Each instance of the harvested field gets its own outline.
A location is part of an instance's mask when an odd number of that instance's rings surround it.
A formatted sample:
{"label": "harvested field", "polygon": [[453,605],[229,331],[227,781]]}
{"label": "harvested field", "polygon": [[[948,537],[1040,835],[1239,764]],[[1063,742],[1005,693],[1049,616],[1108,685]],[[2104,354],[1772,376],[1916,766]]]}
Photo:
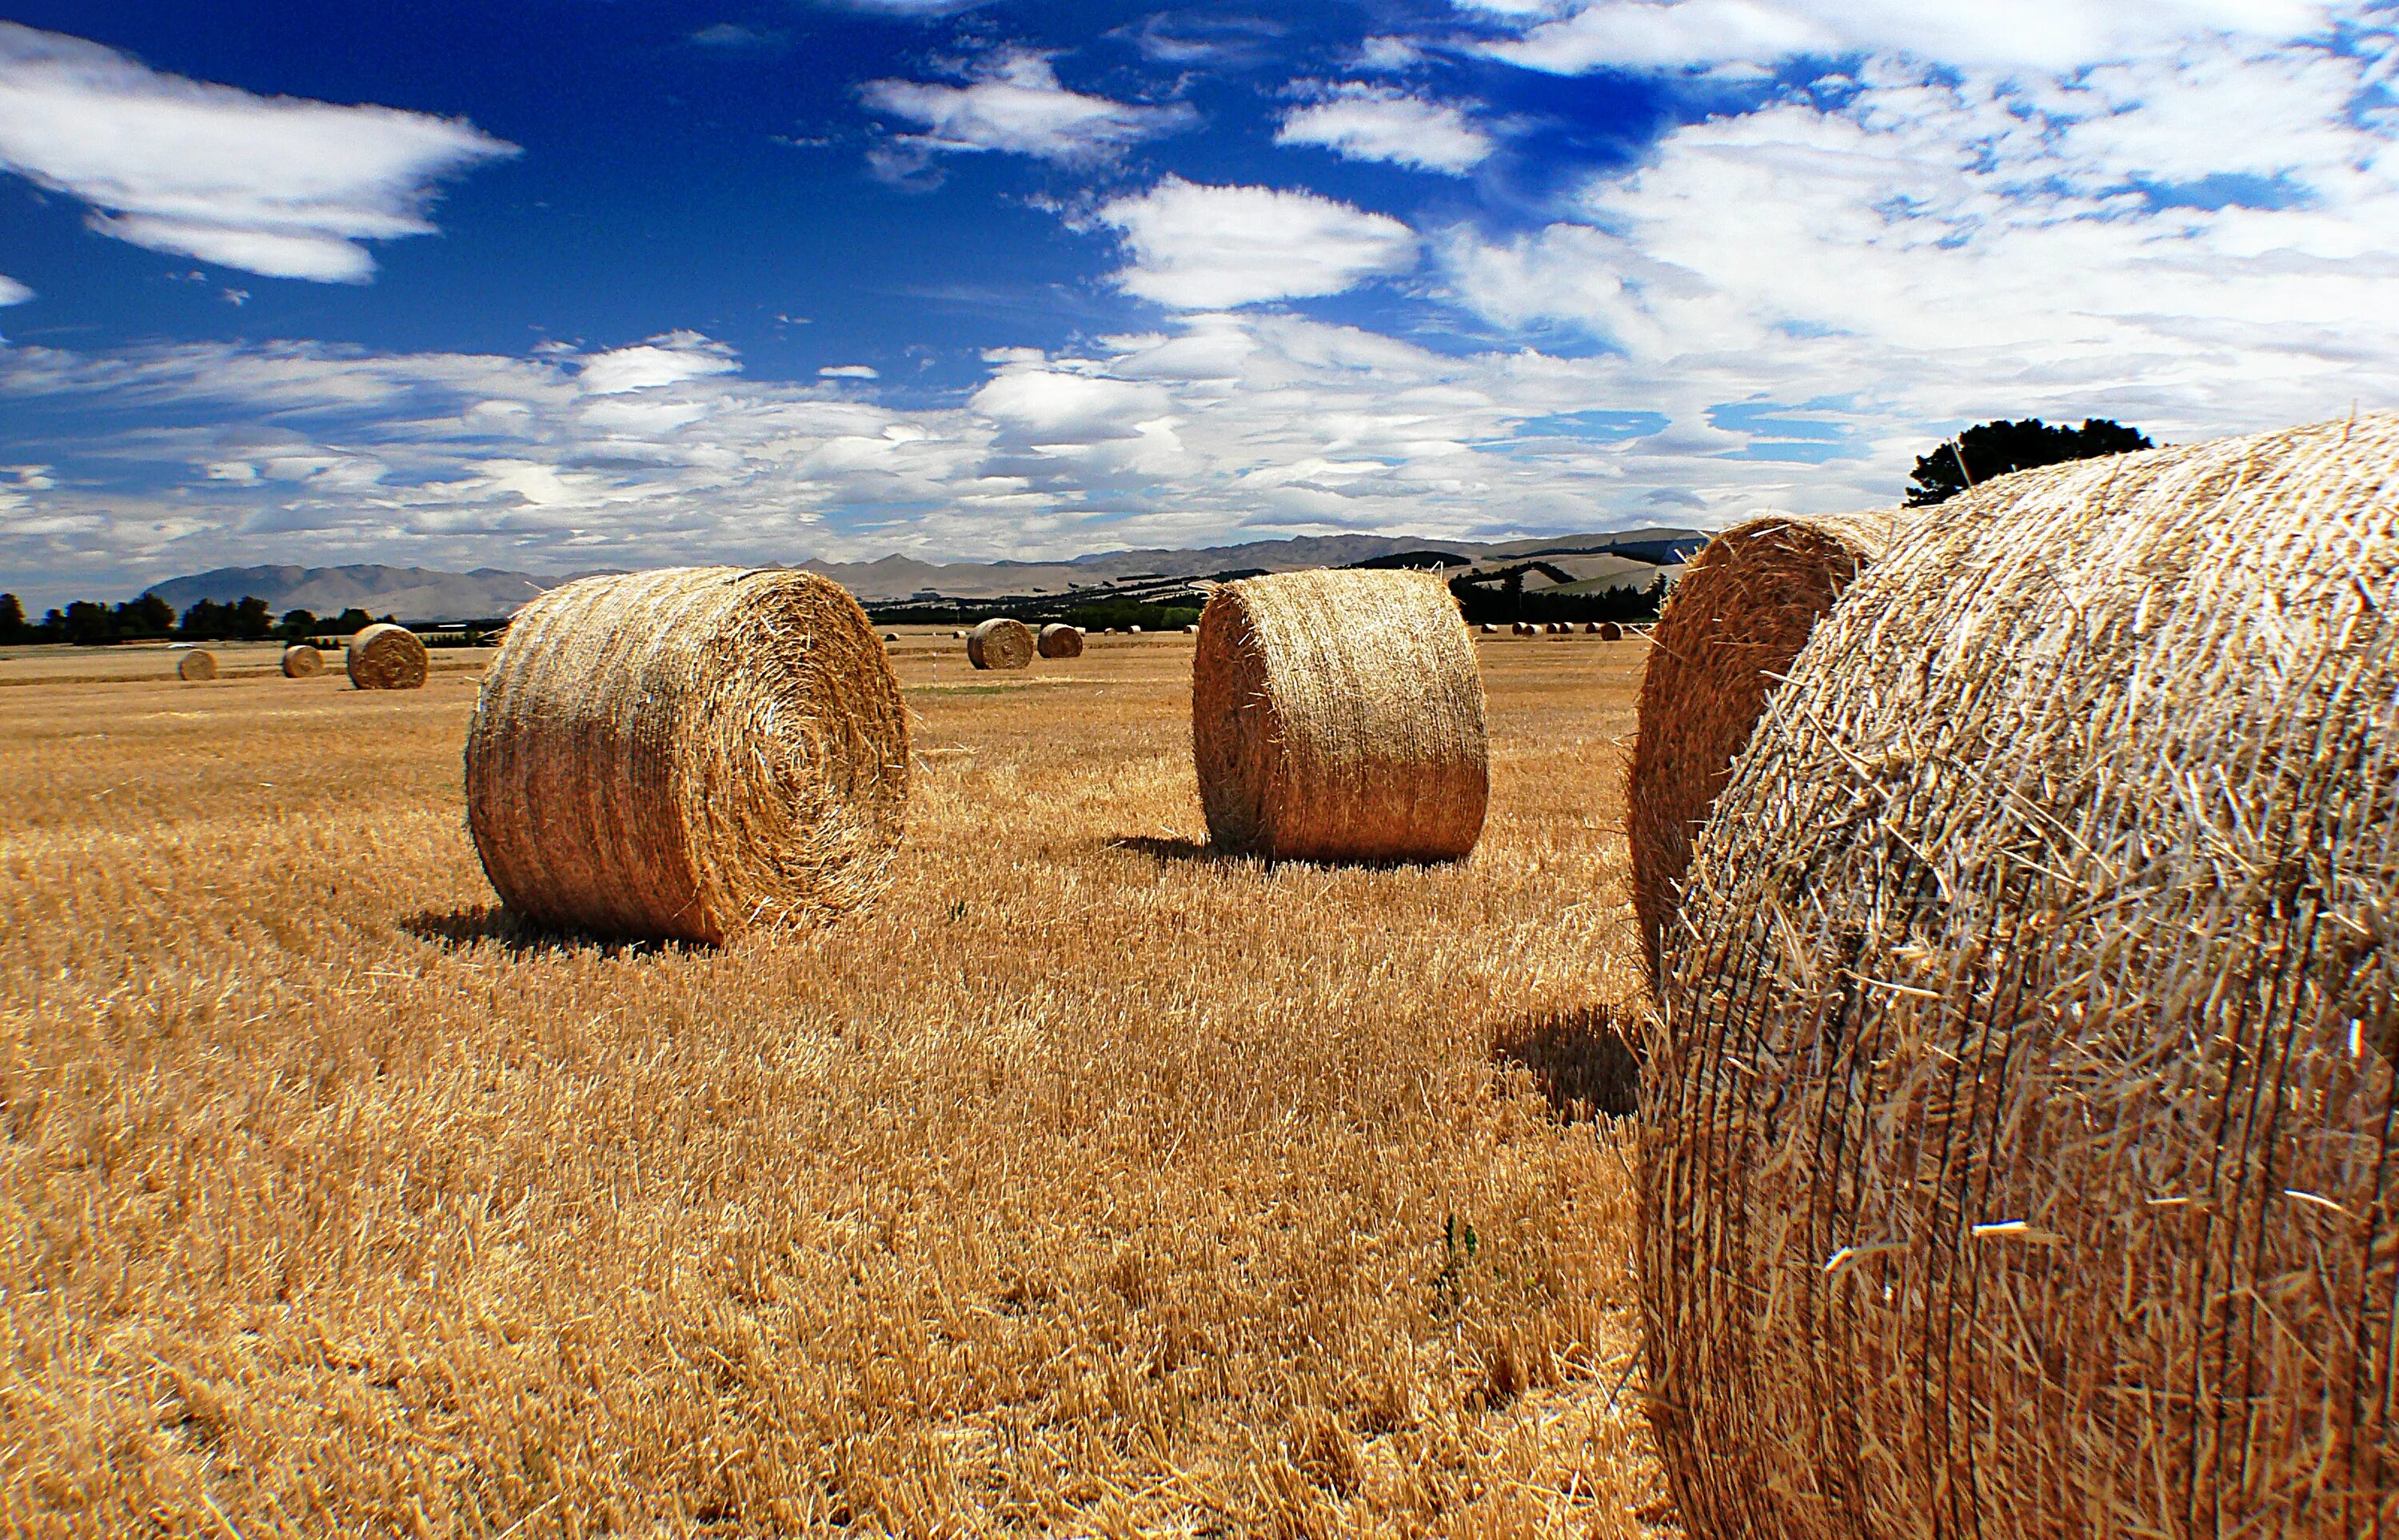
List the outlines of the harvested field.
{"label": "harvested field", "polygon": [[1633,1535],[1670,1533],[1634,1376],[1628,1133],[1587,1114],[1622,1071],[1607,1027],[1641,993],[1617,792],[1643,650],[1484,647],[1493,765],[1490,820],[1473,859],[1447,869],[1355,870],[1211,859],[1190,762],[1187,637],[1100,638],[1070,673],[976,674],[945,634],[925,628],[892,644],[918,754],[910,829],[883,898],[826,930],[701,949],[607,946],[517,929],[486,886],[466,832],[459,755],[484,653],[439,650],[423,691],[356,693],[339,674],[286,681],[272,649],[224,648],[217,687],[180,687],[153,653],[0,654],[0,1532],[36,1534],[780,1533]]}

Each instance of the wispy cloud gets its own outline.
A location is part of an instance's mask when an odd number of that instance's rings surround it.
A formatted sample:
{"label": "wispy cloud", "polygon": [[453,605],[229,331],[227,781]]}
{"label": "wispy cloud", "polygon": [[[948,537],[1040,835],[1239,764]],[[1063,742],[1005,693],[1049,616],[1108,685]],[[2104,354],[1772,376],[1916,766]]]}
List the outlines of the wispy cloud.
{"label": "wispy cloud", "polygon": [[1389,87],[1347,82],[1325,89],[1321,99],[1286,113],[1274,142],[1319,146],[1352,160],[1390,163],[1437,172],[1462,174],[1486,159],[1497,147],[1494,139],[1456,105],[1422,100]]}
{"label": "wispy cloud", "polygon": [[0,307],[22,303],[34,297],[34,290],[20,282],[4,275],[0,275]]}
{"label": "wispy cloud", "polygon": [[1112,201],[1099,209],[1099,220],[1118,231],[1132,262],[1116,277],[1119,288],[1174,309],[1216,309],[1275,300],[1335,294],[1375,277],[1402,273],[1416,264],[1419,242],[1403,222],[1313,194],[1251,186],[1210,186],[1170,177],[1145,193]]}
{"label": "wispy cloud", "polygon": [[1072,91],[1062,86],[1050,56],[1030,49],[1000,49],[970,64],[966,83],[956,85],[893,79],[871,80],[859,88],[866,106],[922,127],[923,132],[901,136],[897,142],[915,156],[888,168],[903,174],[935,153],[998,151],[1069,164],[1105,161],[1134,142],[1193,126],[1199,119],[1188,104],[1140,105]]}

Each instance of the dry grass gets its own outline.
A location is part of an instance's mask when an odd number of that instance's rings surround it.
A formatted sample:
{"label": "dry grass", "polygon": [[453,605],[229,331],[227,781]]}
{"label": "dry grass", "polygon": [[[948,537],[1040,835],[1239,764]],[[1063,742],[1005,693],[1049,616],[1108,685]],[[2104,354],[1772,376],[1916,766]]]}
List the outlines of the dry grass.
{"label": "dry grass", "polygon": [[471,655],[442,653],[422,692],[359,695],[337,675],[286,682],[272,649],[225,649],[225,683],[196,693],[122,654],[0,661],[0,1532],[97,1534],[766,1533],[1641,1535],[1662,1508],[1636,1381],[1609,1400],[1633,1357],[1628,1137],[1584,1117],[1559,1012],[1632,1001],[1639,992],[1616,790],[1641,650],[1487,648],[1494,816],[1472,861],[1432,871],[1266,867],[1207,858],[1187,745],[1187,638],[1095,638],[1085,658],[999,679],[971,672],[953,643],[910,633],[892,651],[917,721],[918,796],[889,893],[824,933],[706,950],[603,948],[518,932],[496,912],[464,831],[459,750],[476,691]]}

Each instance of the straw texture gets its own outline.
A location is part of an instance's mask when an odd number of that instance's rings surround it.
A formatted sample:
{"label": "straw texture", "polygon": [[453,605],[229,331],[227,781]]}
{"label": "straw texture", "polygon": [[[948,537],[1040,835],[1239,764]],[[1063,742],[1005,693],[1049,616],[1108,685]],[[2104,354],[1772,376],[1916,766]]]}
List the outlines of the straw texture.
{"label": "straw texture", "polygon": [[1037,641],[1031,629],[1022,622],[1009,618],[991,618],[980,623],[969,633],[968,653],[971,666],[978,669],[1019,669],[1028,668],[1037,651]]}
{"label": "straw texture", "polygon": [[286,677],[297,679],[316,676],[321,673],[324,666],[322,655],[316,647],[305,643],[287,645],[281,655],[281,670]]}
{"label": "straw texture", "polygon": [[2399,1496],[2392,1408],[2399,1292],[2392,1064],[2399,996],[2399,415],[2022,472],[1945,505],[1854,583],[1797,658],[1697,844],[1645,1090],[1640,1271],[1655,1421],[1674,1493],[1695,1536],[2332,1536],[2392,1532]]}
{"label": "straw texture", "polygon": [[415,689],[423,686],[428,674],[429,657],[424,643],[412,632],[395,624],[380,623],[364,628],[350,638],[346,654],[346,673],[357,689]]}
{"label": "straw texture", "polygon": [[1037,640],[1037,654],[1043,658],[1053,659],[1080,657],[1084,650],[1082,634],[1076,627],[1064,624],[1050,624],[1041,628]]}
{"label": "straw texture", "polygon": [[1626,829],[1632,865],[1632,893],[1650,980],[1657,983],[1663,932],[1675,922],[1677,895],[1694,840],[1779,681],[1787,670],[1819,621],[1862,569],[1883,552],[1900,526],[1899,514],[1879,512],[1822,517],[1771,516],[1733,526],[1708,542],[1675,585],[1653,635],[1638,707],[1638,727],[1626,786]]}
{"label": "straw texture", "polygon": [[193,649],[185,652],[177,663],[177,678],[186,682],[203,682],[214,680],[218,675],[218,666],[214,655],[206,650]]}
{"label": "straw texture", "polygon": [[1489,790],[1483,686],[1477,658],[1454,599],[1433,574],[1380,571],[1315,571],[1233,581],[1216,588],[1203,611],[1194,654],[1193,727],[1195,759],[1211,840],[1220,849],[1277,858],[1376,861],[1455,859],[1471,852],[1483,826]]}
{"label": "straw texture", "polygon": [[905,714],[885,650],[854,599],[831,580],[801,571],[684,568],[581,580],[549,591],[520,611],[484,679],[465,756],[469,823],[487,874],[508,907],[538,923],[609,935],[723,942],[752,925],[783,924],[850,909],[872,893],[901,834],[910,772]]}

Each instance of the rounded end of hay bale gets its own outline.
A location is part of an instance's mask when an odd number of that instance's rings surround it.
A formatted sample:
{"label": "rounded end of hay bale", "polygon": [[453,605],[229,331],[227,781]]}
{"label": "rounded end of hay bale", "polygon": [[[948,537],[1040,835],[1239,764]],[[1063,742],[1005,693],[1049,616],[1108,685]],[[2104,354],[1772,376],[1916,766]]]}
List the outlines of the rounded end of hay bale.
{"label": "rounded end of hay bale", "polygon": [[897,632],[885,632],[881,639],[887,644],[899,642],[900,638]]}
{"label": "rounded end of hay bale", "polygon": [[184,652],[177,665],[177,678],[186,682],[203,682],[214,680],[218,675],[218,666],[214,655],[206,650],[195,648]]}
{"label": "rounded end of hay bale", "polygon": [[1602,641],[1612,642],[1623,640],[1624,632],[1622,627],[1616,622],[1602,622],[1593,626],[1592,629]]}
{"label": "rounded end of hay bale", "polygon": [[1196,636],[1199,628],[1196,623],[1186,625],[1183,628],[1184,634]]}
{"label": "rounded end of hay bale", "polygon": [[465,755],[469,825],[486,872],[506,905],[536,923],[607,935],[721,942],[747,929],[837,914],[864,901],[880,883],[902,830],[910,770],[905,711],[886,647],[856,601],[838,584],[806,571],[683,568],[580,580],[546,592],[520,612],[486,674]]}
{"label": "rounded end of hay bale", "polygon": [[1020,669],[1028,668],[1038,648],[1033,630],[1019,620],[1001,617],[980,622],[969,634],[967,647],[970,664],[977,669]]}
{"label": "rounded end of hay bale", "polygon": [[1497,628],[1493,623],[1483,623],[1477,628],[1480,635],[1491,635],[1496,633]]}
{"label": "rounded end of hay bale", "polygon": [[1062,624],[1050,624],[1041,627],[1037,639],[1037,649],[1040,657],[1053,659],[1071,658],[1080,656],[1084,649],[1081,632],[1072,626]]}
{"label": "rounded end of hay bale", "polygon": [[1665,937],[1695,838],[1763,712],[1774,682],[1786,673],[1820,620],[1863,568],[1879,557],[1895,537],[1900,517],[1895,511],[1825,517],[1774,516],[1743,522],[1718,534],[1695,557],[1675,587],[1656,627],[1638,704],[1637,733],[1626,790],[1626,829],[1631,856],[1633,898],[1652,984],[1658,982]]}
{"label": "rounded end of hay bale", "polygon": [[312,645],[303,643],[287,646],[281,655],[281,670],[286,677],[294,679],[311,677],[320,674],[324,666],[321,653]]}
{"label": "rounded end of hay bale", "polygon": [[354,687],[362,690],[403,690],[423,687],[429,670],[429,656],[424,642],[410,630],[394,624],[379,623],[361,629],[349,640],[346,654],[346,673]]}
{"label": "rounded end of hay bale", "polygon": [[1471,853],[1482,831],[1488,797],[1488,758],[1480,667],[1453,598],[1433,574],[1367,570],[1300,572],[1237,581],[1216,588],[1202,614],[1194,654],[1193,750],[1212,843],[1224,851],[1278,858],[1373,861],[1456,859]]}

